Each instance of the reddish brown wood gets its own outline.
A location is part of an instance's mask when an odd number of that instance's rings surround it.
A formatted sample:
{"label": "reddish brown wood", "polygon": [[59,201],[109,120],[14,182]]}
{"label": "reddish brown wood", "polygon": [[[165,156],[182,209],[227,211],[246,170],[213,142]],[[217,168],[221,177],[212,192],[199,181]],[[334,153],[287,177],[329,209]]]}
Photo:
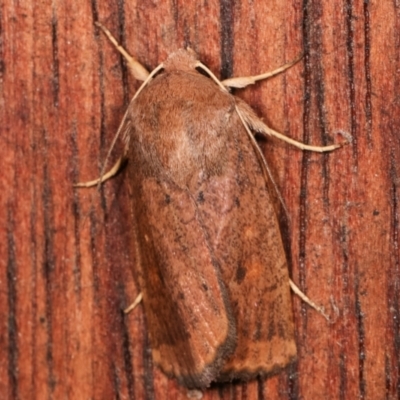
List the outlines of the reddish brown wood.
{"label": "reddish brown wood", "polygon": [[267,380],[218,386],[204,394],[204,399],[355,399],[394,399],[400,397],[399,226],[398,196],[400,141],[399,72],[400,10],[396,2],[345,1],[341,2],[299,1],[231,2],[226,0],[195,2],[171,1],[147,2],[17,2],[3,0],[0,4],[0,129],[2,172],[0,183],[0,322],[0,397],[11,399],[37,399],[186,398],[186,392],[152,366],[141,307],[126,317],[120,311],[139,293],[133,276],[128,187],[122,174],[104,186],[102,195],[72,188],[73,182],[96,177],[127,105],[139,84],[131,78],[121,58],[92,24],[98,18],[119,38],[132,54],[152,69],[172,51],[188,44],[198,52],[203,62],[219,76],[246,75],[270,70],[304,53],[303,61],[284,74],[237,93],[251,104],[270,126],[297,139],[316,144],[342,140],[335,134],[339,129],[352,134],[354,143],[329,155],[305,153],[273,139],[261,143],[290,214],[290,229],[283,231],[291,261],[293,279],[315,302],[324,305],[333,318],[331,325],[297,298],[293,298],[298,346],[298,363]]}

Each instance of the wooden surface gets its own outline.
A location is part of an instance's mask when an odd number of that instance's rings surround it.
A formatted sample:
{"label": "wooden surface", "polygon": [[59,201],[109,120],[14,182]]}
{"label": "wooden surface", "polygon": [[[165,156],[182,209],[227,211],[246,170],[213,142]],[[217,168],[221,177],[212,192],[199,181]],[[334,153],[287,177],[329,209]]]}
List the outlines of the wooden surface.
{"label": "wooden surface", "polygon": [[[342,141],[339,130],[353,135],[353,144],[328,155],[306,153],[273,139],[261,143],[290,215],[290,227],[283,234],[291,263],[291,277],[316,302],[324,306],[333,319],[331,324],[293,296],[299,362],[267,380],[221,385],[204,393],[203,399],[396,399],[400,397],[399,227],[400,89],[400,5],[396,2],[345,1],[341,2],[302,1],[184,1],[101,2],[39,2],[2,0],[0,4],[0,223],[0,399],[186,399],[188,393],[153,367],[141,307],[126,317],[120,311],[137,296],[130,231],[129,190],[124,173],[105,185],[100,197],[94,190],[74,190],[72,183],[96,177],[131,96],[139,86],[113,48],[92,22],[100,19],[142,64],[152,69],[172,51],[188,45],[198,52],[202,61],[220,77],[247,75],[274,69],[304,52],[304,59],[285,74],[238,92],[271,127],[299,140],[318,145]],[[112,158],[118,158],[118,146]]]}

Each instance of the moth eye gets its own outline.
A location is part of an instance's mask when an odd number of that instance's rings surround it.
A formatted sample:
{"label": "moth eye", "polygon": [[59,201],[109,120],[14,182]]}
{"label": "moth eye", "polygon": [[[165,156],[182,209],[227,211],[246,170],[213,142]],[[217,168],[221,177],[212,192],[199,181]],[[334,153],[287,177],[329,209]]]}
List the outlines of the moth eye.
{"label": "moth eye", "polygon": [[170,194],[169,196],[168,193],[165,197],[165,202],[166,204],[170,204],[171,200]]}
{"label": "moth eye", "polygon": [[202,283],[202,286],[205,291],[208,291],[208,286],[204,283]]}

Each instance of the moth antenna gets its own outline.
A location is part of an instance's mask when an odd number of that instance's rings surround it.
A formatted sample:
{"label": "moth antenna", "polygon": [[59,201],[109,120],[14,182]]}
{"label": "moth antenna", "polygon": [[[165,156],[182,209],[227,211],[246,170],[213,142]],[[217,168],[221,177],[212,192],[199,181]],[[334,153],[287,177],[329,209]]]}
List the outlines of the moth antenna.
{"label": "moth antenna", "polygon": [[[289,214],[285,204],[278,188],[272,176],[272,174],[266,161],[257,143],[246,122],[237,105],[235,103],[235,108],[238,115],[243,125],[244,126],[254,148],[263,166],[263,170],[264,174],[266,173],[276,192],[280,202],[288,218]],[[207,72],[212,79],[217,83],[220,88],[226,92],[229,92],[222,82],[204,65],[199,60],[195,65]],[[279,69],[285,68],[284,66]],[[299,60],[295,60],[296,63]],[[290,65],[293,65],[293,61]]]}
{"label": "moth antenna", "polygon": [[[131,106],[133,106],[133,103],[140,93],[153,77],[157,73],[164,67],[163,62],[153,70],[142,84],[132,99],[127,109],[116,133],[109,149],[102,167],[98,184],[98,191],[100,187],[108,160],[114,147],[117,140],[124,126],[128,115],[130,111]],[[127,149],[127,144],[124,152],[126,153]]]}
{"label": "moth antenna", "polygon": [[242,114],[239,109],[239,108],[235,103],[235,108],[238,115],[243,125],[244,126],[253,146],[253,147],[257,154],[261,162],[263,169],[264,175],[267,174],[269,180],[273,186],[280,202],[285,212],[287,218],[289,218],[289,213],[287,209],[281,194],[275,181],[273,177],[270,169],[265,158],[258,145],[251,131]]}
{"label": "moth antenna", "polygon": [[[236,110],[240,118],[253,145],[253,147],[256,151],[261,161],[263,166],[263,170],[267,173],[270,180],[275,189],[277,195],[285,211],[287,218],[289,218],[289,214],[280,192],[278,188],[263,154],[262,153],[256,141],[239,109],[237,105],[235,105]],[[290,286],[293,292],[297,295],[306,303],[313,308],[322,315],[326,319],[330,321],[329,317],[324,311],[323,307],[319,306],[312,301],[307,295],[302,292],[294,282],[290,278]]]}
{"label": "moth antenna", "polygon": [[203,69],[204,71],[208,73],[211,78],[215,81],[222,90],[229,93],[229,92],[227,89],[219,79],[214,75],[212,71],[199,61],[196,63],[196,67]]}

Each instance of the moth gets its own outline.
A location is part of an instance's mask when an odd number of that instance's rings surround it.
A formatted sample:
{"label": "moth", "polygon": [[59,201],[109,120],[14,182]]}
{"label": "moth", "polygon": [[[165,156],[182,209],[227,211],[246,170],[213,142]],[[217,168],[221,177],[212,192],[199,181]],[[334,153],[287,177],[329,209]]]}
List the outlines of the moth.
{"label": "moth", "polygon": [[[182,49],[173,53],[151,73],[121,47],[106,28],[98,24],[127,61],[134,77],[144,82],[131,101],[116,135],[122,134],[125,145],[124,159],[128,159],[129,181],[132,188],[132,207],[136,257],[139,267],[139,280],[154,362],[169,376],[175,378],[183,385],[190,388],[204,388],[215,382],[252,378],[272,374],[295,360],[296,351],[288,269],[277,218],[268,185],[269,175],[265,160],[254,138],[254,133],[277,136],[303,149],[323,152],[335,150],[340,144],[322,147],[308,146],[294,141],[274,131],[262,122],[248,104],[230,93],[228,88],[241,88],[274,75],[290,67],[294,62],[262,75],[219,81],[209,69],[202,64],[191,49]],[[115,167],[99,179],[77,186],[93,186],[111,177],[120,167],[120,159]]]}

